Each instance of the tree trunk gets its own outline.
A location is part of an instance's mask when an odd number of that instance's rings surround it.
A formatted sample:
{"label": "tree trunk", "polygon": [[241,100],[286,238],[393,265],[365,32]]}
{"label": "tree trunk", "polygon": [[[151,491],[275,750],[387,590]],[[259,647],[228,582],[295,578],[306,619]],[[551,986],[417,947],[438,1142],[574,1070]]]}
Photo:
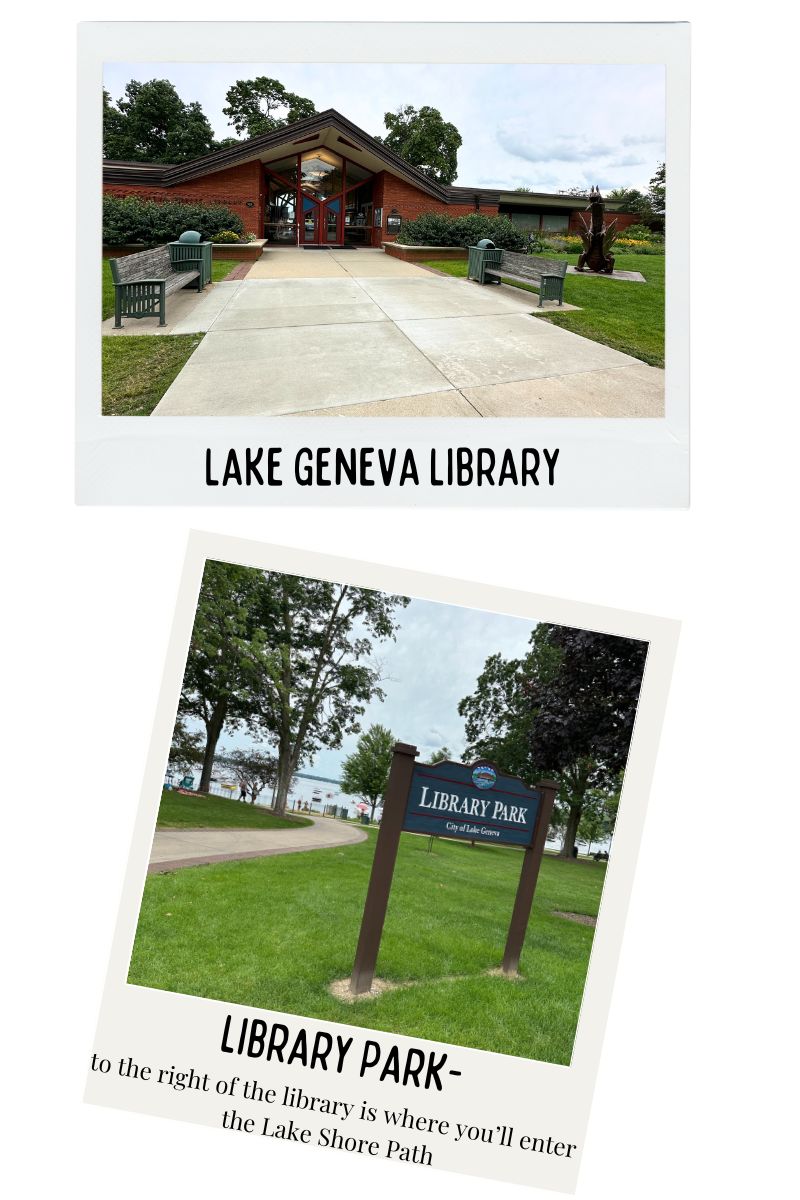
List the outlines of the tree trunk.
{"label": "tree trunk", "polygon": [[276,815],[283,815],[286,810],[290,789],[295,767],[289,755],[281,755],[279,759],[278,776],[274,801],[274,811]]}
{"label": "tree trunk", "polygon": [[206,724],[207,739],[203,757],[203,761],[198,791],[205,794],[209,792],[217,744],[223,728],[227,709],[227,700],[217,705],[212,712],[210,720]]}
{"label": "tree trunk", "polygon": [[571,804],[569,810],[562,846],[558,857],[572,859],[573,848],[576,843],[577,837],[577,833],[582,811],[582,805],[578,804]]}

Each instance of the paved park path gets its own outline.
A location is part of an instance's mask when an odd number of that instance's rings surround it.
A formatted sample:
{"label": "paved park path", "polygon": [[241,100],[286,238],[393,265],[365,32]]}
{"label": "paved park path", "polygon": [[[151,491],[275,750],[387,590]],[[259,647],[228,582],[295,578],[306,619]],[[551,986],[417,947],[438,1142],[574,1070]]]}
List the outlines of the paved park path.
{"label": "paved park path", "polygon": [[313,824],[296,828],[272,829],[157,829],[154,838],[148,873],[157,873],[206,864],[328,848],[358,843],[366,839],[366,834],[362,829],[335,819],[311,817]]}
{"label": "paved park path", "polygon": [[154,410],[154,416],[461,417],[655,417],[664,415],[664,372],[634,358],[540,319],[550,308],[537,309],[535,296],[510,286],[484,287],[404,262],[373,249],[308,251],[289,248],[271,250],[249,268],[246,278],[218,283],[201,297],[191,292],[180,310],[173,297],[168,334],[206,333],[204,338]]}

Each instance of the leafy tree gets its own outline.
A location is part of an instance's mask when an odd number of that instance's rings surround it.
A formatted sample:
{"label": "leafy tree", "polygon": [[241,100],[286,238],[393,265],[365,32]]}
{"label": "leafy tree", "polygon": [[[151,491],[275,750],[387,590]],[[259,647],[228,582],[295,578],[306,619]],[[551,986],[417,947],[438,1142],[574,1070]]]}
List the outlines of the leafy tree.
{"label": "leafy tree", "polygon": [[123,147],[123,131],[125,119],[121,111],[114,106],[111,95],[104,87],[102,92],[103,100],[103,156],[107,159],[113,159],[122,157],[118,151],[128,147]]}
{"label": "leafy tree", "polygon": [[249,138],[265,134],[301,119],[313,116],[316,110],[313,101],[290,92],[277,80],[262,75],[253,79],[236,81],[227,91],[226,98],[228,102],[223,111],[238,134],[245,134]]}
{"label": "leafy tree", "polygon": [[407,162],[416,167],[434,181],[444,184],[452,184],[457,174],[457,153],[462,143],[461,135],[453,124],[445,121],[438,109],[426,105],[418,110],[409,105],[384,114],[384,124],[389,133],[384,137],[375,138]]}
{"label": "leafy tree", "polygon": [[663,225],[666,207],[666,168],[665,163],[660,163],[649,183],[647,197],[653,216]]}
{"label": "leafy tree", "polygon": [[215,141],[213,146],[213,150],[216,151],[236,146],[241,144],[241,139],[233,136],[229,136]]}
{"label": "leafy tree", "polygon": [[428,762],[432,765],[441,762],[450,760],[451,757],[451,753],[447,746],[443,746],[430,755]]}
{"label": "leafy tree", "polygon": [[528,670],[528,656],[521,659],[505,659],[498,653],[487,658],[473,694],[461,700],[457,710],[464,719],[466,741],[465,760],[483,758],[493,762],[501,771],[518,776],[530,785],[535,781],[535,767],[531,759],[530,732],[531,711],[525,687]]}
{"label": "leafy tree", "polygon": [[371,816],[374,820],[376,805],[385,792],[388,779],[395,739],[390,730],[379,724],[374,724],[359,737],[355,751],[344,760],[341,778],[342,789],[348,794],[358,796],[371,805]]}
{"label": "leafy tree", "polygon": [[252,805],[256,804],[258,798],[266,788],[273,787],[277,781],[278,760],[275,755],[251,749],[238,749],[225,756],[223,762],[235,775],[241,787],[245,789]]}
{"label": "leafy tree", "polygon": [[577,842],[587,845],[589,855],[595,843],[607,841],[613,836],[618,808],[621,784],[621,780],[616,784],[610,787],[591,789],[587,795],[577,833]]}
{"label": "leafy tree", "polygon": [[516,193],[530,194],[532,191],[532,189],[526,186],[519,186],[514,189],[515,194]]}
{"label": "leafy tree", "polygon": [[179,713],[174,727],[172,741],[169,752],[168,759],[170,766],[179,773],[184,774],[201,764],[203,760],[204,746],[203,734],[199,731],[188,731],[184,718]]}
{"label": "leafy tree", "polygon": [[642,212],[647,203],[646,198],[640,190],[634,188],[618,187],[610,190],[607,194],[607,199],[620,203],[625,211],[636,213]]}
{"label": "leafy tree", "polygon": [[556,625],[540,625],[533,636],[551,656],[549,670],[532,675],[527,687],[533,714],[531,745],[532,757],[545,772],[559,772],[584,758],[594,761],[597,778],[611,781],[625,768],[648,645],[633,639]]}
{"label": "leafy tree", "polygon": [[397,626],[395,610],[408,604],[408,599],[360,588],[265,571],[259,591],[258,627],[248,646],[255,712],[249,725],[263,733],[278,751],[278,777],[274,811],[284,812],[292,775],[321,747],[338,748],[344,736],[359,730],[359,719],[372,697],[382,698],[379,666],[371,659],[375,642],[394,637]]}
{"label": "leafy tree", "polygon": [[105,158],[160,163],[180,163],[210,153],[214,146],[213,131],[198,102],[183,103],[171,81],[154,79],[143,83],[132,79],[126,86],[125,93],[114,106],[108,93],[103,93],[103,152]]}
{"label": "leafy tree", "polygon": [[205,734],[199,792],[208,792],[219,738],[224,727],[231,729],[248,721],[254,711],[249,672],[251,664],[246,649],[253,634],[257,610],[256,597],[259,573],[244,567],[209,560],[205,566],[188,654],[179,708],[179,720],[191,717],[203,724]]}
{"label": "leafy tree", "polygon": [[626,762],[646,653],[646,644],[624,638],[541,623],[532,633],[529,652],[521,659],[505,660],[499,653],[488,658],[473,694],[460,702],[458,711],[464,718],[469,753],[492,760],[504,771],[518,775],[530,785],[543,776],[554,775],[560,784],[552,827],[563,834],[561,856],[570,859],[585,806],[594,789],[615,784]]}

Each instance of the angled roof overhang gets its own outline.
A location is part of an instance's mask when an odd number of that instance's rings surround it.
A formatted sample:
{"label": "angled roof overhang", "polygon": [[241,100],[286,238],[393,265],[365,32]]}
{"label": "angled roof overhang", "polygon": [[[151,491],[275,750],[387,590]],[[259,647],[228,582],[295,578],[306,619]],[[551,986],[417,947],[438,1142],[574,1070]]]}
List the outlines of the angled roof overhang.
{"label": "angled roof overhang", "polygon": [[265,163],[308,149],[323,146],[357,162],[374,173],[387,170],[441,201],[448,202],[448,189],[430,179],[421,171],[406,162],[332,108],[267,134],[256,137],[182,164],[104,163],[103,181],[125,183],[148,182],[157,186],[170,187],[253,161]]}
{"label": "angled roof overhang", "polygon": [[[577,197],[546,193],[520,193],[499,189],[441,185],[408,163],[332,108],[269,133],[244,141],[189,162],[174,165],[105,161],[103,167],[103,179],[105,183],[142,184],[167,188],[250,162],[259,161],[265,164],[306,150],[323,146],[358,163],[374,174],[386,169],[442,203],[450,204],[544,206],[571,210],[584,207],[586,202]],[[619,205],[606,201],[609,211],[618,211]]]}

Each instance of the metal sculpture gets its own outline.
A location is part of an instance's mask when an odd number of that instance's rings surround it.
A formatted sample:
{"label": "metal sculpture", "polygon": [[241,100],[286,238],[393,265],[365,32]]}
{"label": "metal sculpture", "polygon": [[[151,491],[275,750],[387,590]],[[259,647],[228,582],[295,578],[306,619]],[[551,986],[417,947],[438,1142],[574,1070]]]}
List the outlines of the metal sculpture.
{"label": "metal sculpture", "polygon": [[584,216],[580,216],[584,228],[578,231],[583,243],[584,249],[579,258],[576,271],[588,270],[596,273],[613,274],[615,258],[610,251],[616,239],[616,218],[607,226],[604,221],[604,203],[599,188],[592,187],[589,194],[589,206],[591,210],[591,225],[588,224]]}

